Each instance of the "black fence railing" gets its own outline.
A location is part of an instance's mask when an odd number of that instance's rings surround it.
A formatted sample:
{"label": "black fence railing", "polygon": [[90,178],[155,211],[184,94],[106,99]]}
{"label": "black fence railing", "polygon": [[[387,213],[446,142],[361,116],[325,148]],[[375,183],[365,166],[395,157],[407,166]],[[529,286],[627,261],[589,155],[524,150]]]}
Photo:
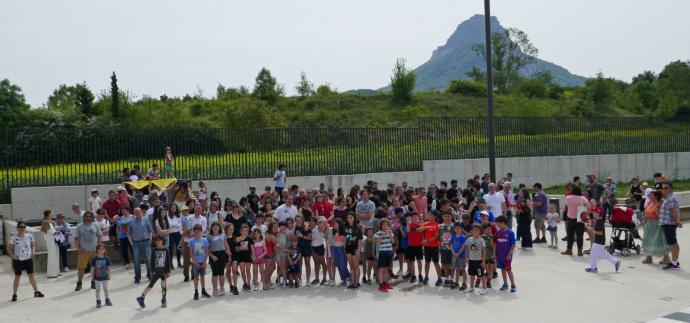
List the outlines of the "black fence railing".
{"label": "black fence railing", "polygon": [[[10,202],[10,188],[17,187],[116,183],[121,169],[138,164],[144,173],[151,163],[163,164],[164,146],[171,146],[175,155],[174,172],[177,177],[195,179],[223,179],[269,177],[279,163],[288,163],[290,176],[385,172],[422,170],[422,160],[482,158],[487,156],[486,117],[460,117],[456,118],[420,118],[418,128],[241,129],[152,129],[84,128],[7,129],[1,132],[0,203]],[[613,118],[500,117],[495,120],[497,156],[504,157],[637,153],[690,151],[690,119]]]}

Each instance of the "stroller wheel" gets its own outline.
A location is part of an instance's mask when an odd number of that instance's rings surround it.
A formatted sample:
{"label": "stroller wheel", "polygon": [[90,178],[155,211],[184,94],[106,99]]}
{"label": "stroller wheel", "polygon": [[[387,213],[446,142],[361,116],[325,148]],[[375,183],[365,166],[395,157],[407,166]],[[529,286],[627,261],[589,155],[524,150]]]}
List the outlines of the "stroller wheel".
{"label": "stroller wheel", "polygon": [[641,253],[641,249],[639,245],[635,247],[636,253],[637,254],[639,255]]}
{"label": "stroller wheel", "polygon": [[631,250],[628,248],[624,248],[621,250],[621,254],[626,257],[630,256],[631,254]]}

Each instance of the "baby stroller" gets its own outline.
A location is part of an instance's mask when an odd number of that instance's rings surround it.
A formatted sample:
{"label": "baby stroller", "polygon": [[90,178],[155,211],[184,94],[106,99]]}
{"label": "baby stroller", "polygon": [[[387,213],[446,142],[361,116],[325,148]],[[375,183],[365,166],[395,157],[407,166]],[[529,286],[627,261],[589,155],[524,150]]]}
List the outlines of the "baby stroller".
{"label": "baby stroller", "polygon": [[616,250],[620,251],[621,255],[626,257],[631,255],[631,251],[635,250],[637,254],[640,254],[641,249],[641,245],[636,243],[636,239],[641,239],[637,230],[636,225],[633,220],[634,212],[632,208],[626,207],[617,207],[613,209],[610,221],[612,228],[612,232],[609,244],[607,250],[610,254],[614,254]]}

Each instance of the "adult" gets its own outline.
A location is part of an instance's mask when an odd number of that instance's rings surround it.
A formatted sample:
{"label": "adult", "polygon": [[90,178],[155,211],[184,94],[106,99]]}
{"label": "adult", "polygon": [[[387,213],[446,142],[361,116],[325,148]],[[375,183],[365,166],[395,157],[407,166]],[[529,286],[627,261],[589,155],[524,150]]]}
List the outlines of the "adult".
{"label": "adult", "polygon": [[148,218],[144,217],[144,214],[141,208],[134,208],[134,217],[129,220],[128,240],[132,247],[132,251],[134,260],[134,268],[135,274],[133,283],[138,284],[141,279],[141,258],[144,257],[146,265],[147,274],[147,278],[151,279],[151,240],[153,236],[153,228],[151,223]]}
{"label": "adult", "polygon": [[[76,286],[75,291],[80,291],[82,288],[82,280],[86,269],[91,260],[96,254],[96,250],[97,246],[100,242],[101,236],[101,230],[94,222],[94,216],[92,212],[86,211],[83,217],[83,223],[80,224],[75,231],[74,242],[75,240],[75,246],[78,252],[78,257],[77,264],[78,274],[77,272],[78,280]],[[91,289],[95,289],[95,283],[92,279],[91,284]]]}
{"label": "adult", "polygon": [[[361,200],[355,205],[356,216],[362,226],[366,228],[371,226],[371,221],[374,216],[374,212],[376,208],[373,202],[369,200],[369,193],[367,190],[363,190],[360,192]],[[427,197],[421,196],[425,199]],[[426,210],[425,206],[423,210]]]}
{"label": "adult", "polygon": [[581,214],[588,211],[589,201],[582,195],[582,191],[579,186],[574,186],[571,191],[571,195],[567,196],[565,202],[567,209],[566,225],[567,239],[567,247],[565,251],[560,254],[566,255],[572,255],[572,248],[575,241],[577,242],[578,252],[578,256],[583,256],[583,246],[584,224],[581,220]]}
{"label": "adult", "polygon": [[533,243],[531,236],[531,225],[533,205],[528,192],[526,188],[521,188],[518,193],[518,197],[516,201],[516,205],[517,229],[520,234],[521,240],[521,250],[531,250]]}
{"label": "adult", "polygon": [[186,205],[187,201],[192,199],[190,192],[190,188],[191,182],[187,180],[178,180],[165,190],[165,193],[167,197],[167,205],[177,204],[178,208],[182,209],[182,206]]}
{"label": "adult", "polygon": [[639,179],[638,177],[633,177],[631,181],[630,187],[627,194],[635,201],[635,209],[638,210],[643,211],[644,207],[642,203],[644,193]]}
{"label": "adult", "polygon": [[121,185],[117,187],[117,191],[116,195],[120,205],[124,206],[128,206],[132,207],[130,199],[131,196],[129,195],[124,186]]}
{"label": "adult", "polygon": [[313,215],[318,217],[323,216],[329,224],[333,224],[334,208],[333,203],[328,200],[325,194],[318,193],[315,198],[315,202],[312,206]]}
{"label": "adult", "polygon": [[36,281],[34,277],[33,262],[33,258],[35,255],[35,245],[33,236],[26,232],[26,224],[22,221],[17,221],[17,233],[11,236],[8,247],[8,253],[12,260],[12,266],[15,274],[13,284],[13,289],[12,302],[17,302],[17,292],[22,272],[26,271],[30,283],[34,291],[34,297],[41,298],[45,296],[37,289]]}
{"label": "adult", "polygon": [[421,218],[425,219],[428,211],[427,207],[428,205],[428,197],[424,195],[424,190],[422,187],[418,187],[414,189],[415,194],[412,196],[410,205],[413,209],[412,211],[416,214],[418,214]]}
{"label": "adult", "polygon": [[171,260],[173,259],[174,254],[177,261],[177,268],[182,268],[181,259],[181,254],[184,250],[179,249],[182,238],[182,228],[181,217],[180,212],[176,205],[172,204],[168,216],[168,221],[170,225],[172,233],[169,236],[169,252]]}
{"label": "adult", "polygon": [[108,218],[111,222],[115,222],[115,220],[123,205],[120,204],[117,198],[117,193],[113,190],[108,191],[108,199],[103,203],[101,208],[105,210],[107,214]]}
{"label": "adult", "polygon": [[85,213],[85,211],[83,211],[78,203],[74,202],[75,203],[72,203],[71,209],[75,216],[79,225],[80,224],[83,222],[83,217]]}
{"label": "adult", "polygon": [[190,222],[191,228],[194,228],[197,224],[201,226],[202,230],[202,235],[206,235],[209,229],[208,220],[204,217],[202,212],[202,208],[200,204],[196,203],[194,206],[194,211],[193,215],[190,215]]}
{"label": "adult", "polygon": [[72,234],[72,230],[71,226],[65,219],[64,214],[59,213],[61,214],[57,214],[57,220],[54,226],[59,233],[57,237],[60,256],[60,260],[61,266],[63,272],[69,272],[67,257],[69,246],[70,248],[69,238]]}
{"label": "adult", "polygon": [[96,217],[93,222],[97,225],[101,232],[101,242],[106,243],[106,244],[110,241],[109,236],[110,229],[111,225],[110,221],[106,218],[106,214],[105,210],[99,208],[96,212]]}
{"label": "adult", "polygon": [[676,235],[677,228],[682,228],[682,223],[680,222],[679,203],[673,192],[673,185],[669,182],[663,182],[661,188],[664,195],[664,200],[661,206],[659,216],[659,224],[663,231],[667,245],[669,246],[671,254],[671,262],[662,268],[665,270],[680,269],[678,260],[679,254],[679,247]]}
{"label": "adult", "polygon": [[207,222],[209,225],[215,223],[215,222],[222,223],[223,219],[223,217],[221,214],[219,210],[219,205],[216,201],[212,201],[209,207],[209,211],[207,215]]}
{"label": "adult", "polygon": [[489,193],[483,195],[483,198],[486,203],[488,210],[492,212],[495,216],[503,214],[503,206],[505,203],[505,198],[503,194],[497,192],[497,185],[491,182],[488,186]]}
{"label": "adult", "polygon": [[47,255],[47,265],[46,274],[47,278],[57,278],[59,274],[60,263],[59,256],[59,247],[56,240],[57,236],[60,234],[55,228],[53,224],[52,211],[46,209],[43,213],[43,219],[41,227],[41,231],[45,240]]}
{"label": "adult", "polygon": [[[165,208],[159,207],[155,213],[153,222],[154,222],[155,229],[156,235],[162,238],[166,247],[169,247],[170,241],[170,236],[173,231],[168,217],[168,213]],[[170,254],[170,260],[172,260],[172,256]]]}
{"label": "adult", "polygon": [[659,223],[659,216],[661,205],[662,193],[659,191],[654,191],[649,194],[649,202],[645,208],[644,213],[643,227],[644,229],[644,237],[642,245],[642,248],[646,256],[642,263],[647,264],[651,264],[653,260],[652,257],[664,257],[664,259],[660,262],[667,265],[669,261],[668,256],[669,247],[667,246],[663,231]]}
{"label": "adult", "polygon": [[[294,198],[292,195],[288,195],[285,199],[285,203],[281,205],[277,208],[275,212],[275,216],[278,220],[280,222],[286,221],[289,218],[294,220],[298,213],[297,207],[293,204]],[[240,226],[235,223],[235,228],[238,234]]]}
{"label": "adult", "polygon": [[480,187],[481,189],[482,194],[488,194],[489,192],[490,177],[489,174],[484,174],[481,179]]}
{"label": "adult", "polygon": [[275,172],[273,177],[273,181],[275,181],[275,186],[274,184],[275,189],[279,194],[282,198],[282,193],[285,188],[286,182],[286,165],[284,164],[279,164],[277,171]]}
{"label": "adult", "polygon": [[336,201],[337,206],[336,207],[333,212],[334,214],[334,218],[343,220],[345,223],[347,220],[347,216],[350,214],[351,210],[347,207],[346,202],[344,197],[338,197]]}
{"label": "adult", "polygon": [[604,192],[604,186],[596,182],[596,173],[592,172],[591,171],[588,175],[587,173],[587,179],[588,183],[586,187],[586,189],[589,193],[589,197],[592,199],[597,200],[595,201],[600,202]]}
{"label": "adult", "polygon": [[514,199],[512,191],[512,183],[506,180],[502,185],[501,193],[504,199],[504,204],[502,208],[504,217],[506,215],[507,222],[507,226],[512,229],[513,225],[513,216],[515,212],[514,207]]}
{"label": "adult", "polygon": [[[231,202],[230,213],[226,214],[224,221],[225,222],[233,224],[233,235],[236,236],[240,235],[241,228],[243,224],[247,224],[249,223],[242,213],[239,205],[234,202]],[[296,208],[295,213],[296,215]]]}
{"label": "adult", "polygon": [[[534,243],[546,243],[545,234],[546,236],[545,218],[547,213],[548,203],[548,198],[544,191],[541,183],[537,182],[533,186],[535,193],[533,203],[533,210],[534,226],[536,233]],[[539,237],[541,232],[541,238]]]}
{"label": "adult", "polygon": [[129,256],[132,251],[131,245],[129,241],[128,235],[129,231],[129,224],[131,217],[130,210],[129,206],[125,206],[121,208],[121,214],[116,219],[116,224],[117,238],[119,241],[119,247],[121,256],[126,269],[129,269],[129,263],[130,257]]}
{"label": "adult", "polygon": [[260,202],[260,198],[256,193],[256,187],[252,185],[252,186],[249,187],[249,193],[246,197],[248,201],[249,205],[251,209],[255,214],[259,214]]}

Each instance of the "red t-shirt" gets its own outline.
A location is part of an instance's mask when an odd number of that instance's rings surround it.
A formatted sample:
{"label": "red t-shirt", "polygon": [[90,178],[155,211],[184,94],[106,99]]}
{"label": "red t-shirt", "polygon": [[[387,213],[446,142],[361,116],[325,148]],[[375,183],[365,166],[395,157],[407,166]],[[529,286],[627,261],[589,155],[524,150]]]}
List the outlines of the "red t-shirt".
{"label": "red t-shirt", "polygon": [[[429,221],[422,224],[422,227],[432,228],[423,230],[424,238],[428,242],[423,246],[427,247],[438,247],[440,246],[440,242],[437,236],[439,231],[439,225],[437,222],[433,221]],[[431,241],[429,241],[433,239],[436,238],[435,240]]]}
{"label": "red t-shirt", "polygon": [[313,204],[312,208],[312,212],[317,216],[323,216],[327,218],[332,214],[333,214],[333,206],[334,205],[329,202],[323,202],[319,203],[317,202]]}
{"label": "red t-shirt", "polygon": [[411,223],[410,226],[410,230],[408,233],[408,246],[416,247],[422,245],[422,232],[418,232],[415,230],[421,226],[420,224]]}
{"label": "red t-shirt", "polygon": [[103,203],[102,207],[106,212],[110,221],[116,216],[117,216],[121,209],[121,205],[119,201],[117,199],[113,200],[108,199]]}

